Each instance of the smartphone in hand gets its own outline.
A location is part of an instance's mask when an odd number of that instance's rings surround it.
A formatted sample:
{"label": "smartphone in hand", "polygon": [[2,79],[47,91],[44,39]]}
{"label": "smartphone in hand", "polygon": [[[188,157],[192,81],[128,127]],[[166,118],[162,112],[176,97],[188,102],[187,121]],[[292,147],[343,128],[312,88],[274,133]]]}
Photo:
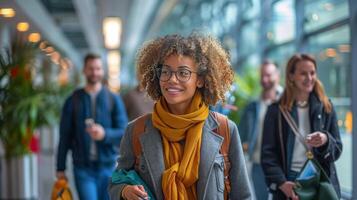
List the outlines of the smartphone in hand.
{"label": "smartphone in hand", "polygon": [[85,120],[85,124],[87,128],[89,128],[93,126],[95,124],[93,119],[92,118],[88,118],[86,119]]}

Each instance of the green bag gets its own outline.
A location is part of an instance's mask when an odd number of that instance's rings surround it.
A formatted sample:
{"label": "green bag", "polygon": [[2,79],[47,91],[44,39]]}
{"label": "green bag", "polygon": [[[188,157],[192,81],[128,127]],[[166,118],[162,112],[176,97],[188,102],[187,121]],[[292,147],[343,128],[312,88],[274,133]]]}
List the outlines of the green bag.
{"label": "green bag", "polygon": [[113,184],[119,184],[138,185],[142,185],[147,193],[150,200],[155,200],[155,198],[153,194],[150,190],[146,184],[141,178],[139,174],[134,170],[129,170],[129,171],[122,169],[118,170],[116,170],[112,173],[112,177],[111,180]]}
{"label": "green bag", "polygon": [[299,200],[337,200],[339,199],[336,192],[327,175],[319,163],[314,159],[308,159],[304,165],[295,181],[297,186],[294,189],[295,193],[299,196]]}

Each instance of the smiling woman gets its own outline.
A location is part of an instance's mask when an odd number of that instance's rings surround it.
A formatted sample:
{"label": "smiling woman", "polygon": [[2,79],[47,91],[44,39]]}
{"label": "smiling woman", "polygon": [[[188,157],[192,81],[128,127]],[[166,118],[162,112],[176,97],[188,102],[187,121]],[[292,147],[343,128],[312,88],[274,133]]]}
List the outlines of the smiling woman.
{"label": "smiling woman", "polygon": [[[135,125],[141,118],[129,124],[120,146],[120,153],[117,170],[112,177],[124,170],[128,171],[135,170],[147,185],[143,186],[112,182],[110,189],[111,199],[136,199],[148,197],[158,199],[251,199],[251,192],[240,140],[235,123],[223,117],[227,123],[226,136],[217,135],[216,130],[225,125],[215,117],[217,114],[209,110],[209,106],[224,100],[224,95],[233,81],[233,74],[228,55],[213,37],[194,34],[187,37],[176,35],[169,35],[146,43],[138,54],[137,65],[139,74],[143,77],[141,85],[148,91],[148,95],[157,101],[152,114],[145,119],[145,131],[139,136],[142,146],[140,157],[136,157],[134,146],[131,141],[137,136]],[[228,141],[227,152],[223,151],[221,146]]]}
{"label": "smiling woman", "polygon": [[[317,76],[317,65],[315,59],[311,56],[307,54],[295,54],[289,59],[286,70],[286,86],[282,96],[279,102],[274,103],[268,108],[264,123],[261,162],[268,186],[274,194],[273,200],[282,200],[287,198],[296,199],[304,199],[304,196],[299,192],[296,181],[306,165],[308,159],[314,159],[321,165],[323,170],[328,174],[328,178],[336,193],[335,195],[340,197],[341,195],[339,182],[335,167],[335,163],[341,155],[342,151],[342,144],[338,127],[336,114],[334,108],[325,93],[321,82]],[[316,194],[312,199],[319,199]]]}

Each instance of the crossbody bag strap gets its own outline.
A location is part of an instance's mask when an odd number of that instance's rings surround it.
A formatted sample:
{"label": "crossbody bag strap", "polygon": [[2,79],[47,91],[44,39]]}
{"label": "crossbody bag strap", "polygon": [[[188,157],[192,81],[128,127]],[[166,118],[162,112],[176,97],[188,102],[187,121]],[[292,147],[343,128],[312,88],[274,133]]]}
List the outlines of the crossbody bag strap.
{"label": "crossbody bag strap", "polygon": [[279,134],[280,144],[282,156],[283,164],[284,171],[288,172],[287,171],[286,161],[285,158],[286,158],[285,155],[285,145],[283,139],[282,124],[281,114],[279,112],[278,117]]}
{"label": "crossbody bag strap", "polygon": [[288,112],[280,105],[279,104],[279,108],[284,117],[295,135],[300,141],[304,146],[307,152],[307,154],[306,154],[309,159],[312,159],[313,157],[311,150],[306,143],[303,135],[299,132],[298,127],[292,117],[289,112]]}

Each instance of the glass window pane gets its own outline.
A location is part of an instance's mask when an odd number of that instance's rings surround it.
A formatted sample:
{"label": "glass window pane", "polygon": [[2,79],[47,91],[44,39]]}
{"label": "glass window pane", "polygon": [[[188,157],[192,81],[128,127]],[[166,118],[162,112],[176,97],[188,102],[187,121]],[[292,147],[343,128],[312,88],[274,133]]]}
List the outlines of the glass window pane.
{"label": "glass window pane", "polygon": [[331,99],[334,105],[337,114],[339,127],[343,144],[343,152],[340,158],[336,163],[338,175],[342,189],[347,192],[352,192],[352,152],[351,115],[351,78],[350,74],[351,70],[350,56],[350,30],[348,26],[344,26],[309,38],[307,51],[314,55],[317,61],[319,78],[322,82],[325,88],[326,93]]}
{"label": "glass window pane", "polygon": [[295,15],[294,4],[292,0],[282,0],[273,4],[273,16],[268,27],[268,32],[266,36],[268,40],[272,43],[277,44],[285,42],[291,40],[295,37]]}
{"label": "glass window pane", "polygon": [[285,70],[288,59],[295,53],[295,48],[293,44],[292,43],[287,45],[281,46],[268,52],[268,57],[266,57],[270,59],[274,62],[277,63],[281,73],[281,81],[283,82],[284,80]]}
{"label": "glass window pane", "polygon": [[240,42],[242,43],[240,44],[238,44],[239,52],[240,55],[247,55],[252,53],[255,52],[259,41],[259,28],[257,20],[253,20],[242,28],[241,38]]}
{"label": "glass window pane", "polygon": [[255,18],[259,16],[260,14],[260,0],[243,0],[240,5],[243,12],[243,18],[246,19],[246,20]]}
{"label": "glass window pane", "polygon": [[335,97],[351,97],[350,90],[351,92],[350,77],[349,75],[350,71],[350,62],[349,58],[350,54],[350,40],[349,27],[344,25],[344,27],[326,32],[310,38],[308,44],[308,52],[314,54],[317,59],[318,65],[318,69],[319,77],[323,83],[326,90],[328,96]]}
{"label": "glass window pane", "polygon": [[348,8],[348,1],[346,0],[305,0],[305,28],[303,28],[307,31],[312,31],[320,28],[327,25],[331,24],[340,20],[348,17],[349,13]]}

